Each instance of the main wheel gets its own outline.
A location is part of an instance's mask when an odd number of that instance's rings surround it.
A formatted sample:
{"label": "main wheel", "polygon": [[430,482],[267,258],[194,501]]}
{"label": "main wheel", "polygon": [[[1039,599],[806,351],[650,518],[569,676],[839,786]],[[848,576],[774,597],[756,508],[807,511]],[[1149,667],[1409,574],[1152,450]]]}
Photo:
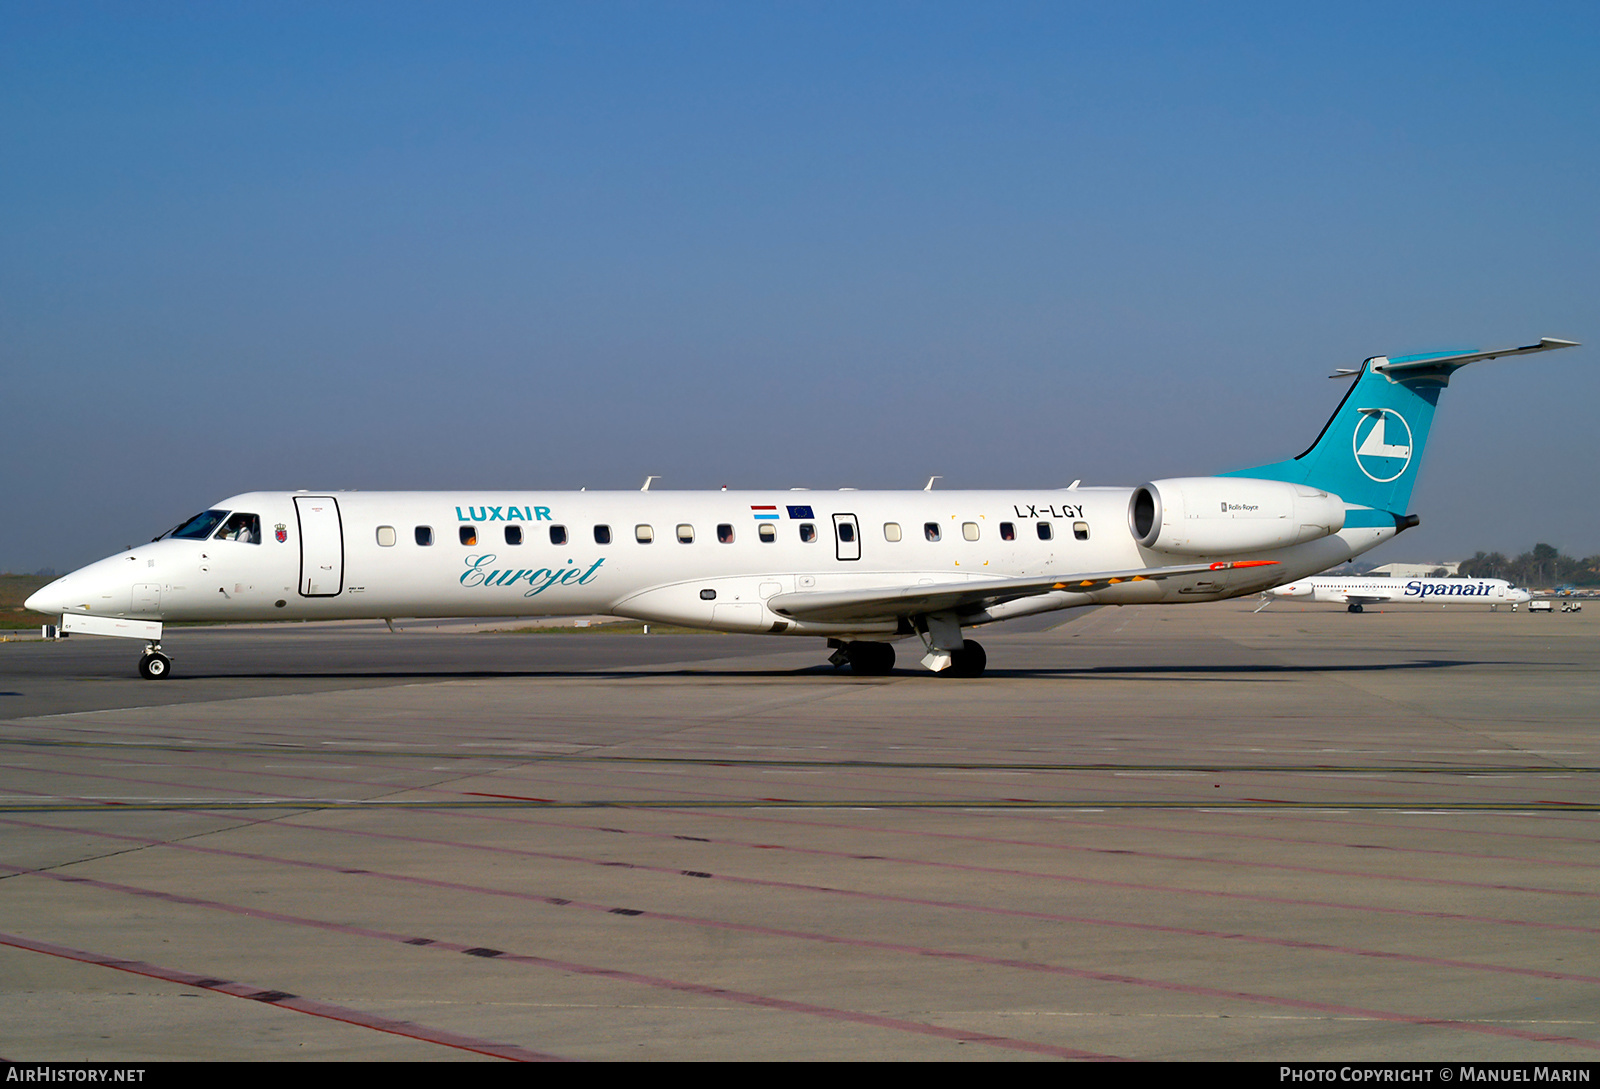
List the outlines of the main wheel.
{"label": "main wheel", "polygon": [[1350,603],[1348,607],[1347,611],[1351,613],[1363,613],[1363,606],[1358,603]]}
{"label": "main wheel", "polygon": [[952,652],[952,664],[949,671],[952,676],[973,678],[982,676],[986,667],[986,653],[981,645],[975,641],[968,639],[960,650]]}
{"label": "main wheel", "polygon": [[854,641],[846,645],[845,651],[853,672],[865,676],[878,676],[891,674],[895,663],[895,649],[890,643],[866,641]]}
{"label": "main wheel", "polygon": [[152,652],[144,654],[139,663],[139,673],[143,678],[153,680],[165,679],[170,675],[171,663],[170,658],[159,652]]}

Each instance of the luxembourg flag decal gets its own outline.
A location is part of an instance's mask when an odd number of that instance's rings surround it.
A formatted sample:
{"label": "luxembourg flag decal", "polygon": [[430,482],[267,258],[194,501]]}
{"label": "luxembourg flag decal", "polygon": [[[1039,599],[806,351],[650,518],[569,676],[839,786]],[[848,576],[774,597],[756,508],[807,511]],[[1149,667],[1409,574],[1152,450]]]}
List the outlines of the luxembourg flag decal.
{"label": "luxembourg flag decal", "polygon": [[775,505],[751,505],[753,516],[756,520],[778,520],[779,516]]}

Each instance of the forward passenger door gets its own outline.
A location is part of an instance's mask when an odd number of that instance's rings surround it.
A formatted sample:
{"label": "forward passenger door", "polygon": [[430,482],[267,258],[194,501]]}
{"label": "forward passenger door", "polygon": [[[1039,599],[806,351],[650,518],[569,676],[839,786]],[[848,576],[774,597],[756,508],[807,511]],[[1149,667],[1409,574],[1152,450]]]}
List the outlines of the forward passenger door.
{"label": "forward passenger door", "polygon": [[341,592],[344,562],[341,518],[337,502],[333,497],[314,497],[296,496],[295,501],[300,533],[301,561],[299,591],[305,597],[337,596]]}

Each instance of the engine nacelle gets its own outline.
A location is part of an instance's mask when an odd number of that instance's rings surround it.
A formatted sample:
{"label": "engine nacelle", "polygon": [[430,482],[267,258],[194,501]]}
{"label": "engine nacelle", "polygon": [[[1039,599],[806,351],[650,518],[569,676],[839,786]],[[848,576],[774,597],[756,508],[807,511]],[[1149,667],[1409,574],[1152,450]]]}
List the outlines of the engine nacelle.
{"label": "engine nacelle", "polygon": [[1339,532],[1345,524],[1345,504],[1338,496],[1304,485],[1240,477],[1201,477],[1158,480],[1136,488],[1129,505],[1129,525],[1135,539],[1144,547],[1182,555],[1206,555],[1275,549],[1314,540]]}

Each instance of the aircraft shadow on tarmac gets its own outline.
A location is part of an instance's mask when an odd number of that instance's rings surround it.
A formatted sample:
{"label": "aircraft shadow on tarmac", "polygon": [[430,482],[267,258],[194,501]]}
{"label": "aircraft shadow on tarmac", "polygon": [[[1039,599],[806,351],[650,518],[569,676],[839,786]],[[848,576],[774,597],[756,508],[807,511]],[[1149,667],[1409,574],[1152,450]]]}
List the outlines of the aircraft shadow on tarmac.
{"label": "aircraft shadow on tarmac", "polygon": [[[882,682],[886,676],[855,676],[846,669],[837,669],[825,663],[796,669],[679,668],[563,669],[478,669],[412,671],[403,669],[333,670],[291,670],[181,674],[165,683],[176,686],[188,681],[301,679],[390,680],[537,679],[614,680],[664,678],[690,678],[748,680],[823,677]],[[1214,676],[1215,680],[1236,680],[1243,677],[1324,673],[1368,673],[1514,664],[1480,659],[1424,659],[1336,665],[1232,664],[1149,664],[1045,667],[988,668],[981,681],[1005,679],[1061,679],[1130,676],[1144,676],[1152,679]],[[933,683],[950,680],[917,668],[898,668],[887,679],[923,676]]]}

